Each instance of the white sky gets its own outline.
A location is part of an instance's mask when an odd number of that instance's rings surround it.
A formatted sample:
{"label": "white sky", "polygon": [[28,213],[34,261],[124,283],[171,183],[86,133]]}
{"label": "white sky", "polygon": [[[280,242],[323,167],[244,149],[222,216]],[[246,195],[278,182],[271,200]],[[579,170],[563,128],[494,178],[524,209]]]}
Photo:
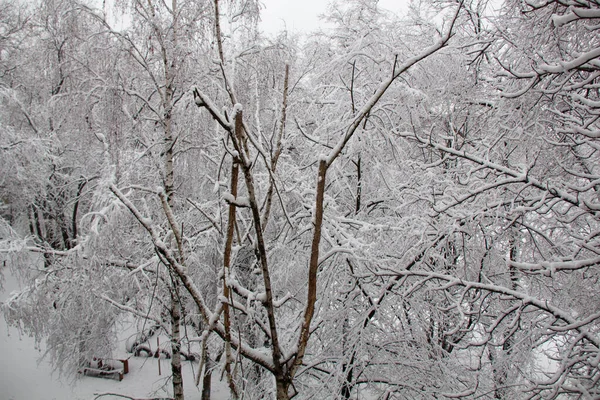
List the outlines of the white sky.
{"label": "white sky", "polygon": [[[319,15],[324,13],[329,2],[328,0],[261,0],[265,7],[261,12],[261,26],[264,32],[268,34],[274,34],[285,29],[291,32],[312,32],[320,27]],[[403,13],[407,8],[409,0],[379,0],[380,7],[396,13]]]}
{"label": "white sky", "polygon": [[[260,0],[264,7],[261,10],[261,28],[267,35],[274,35],[284,30],[294,33],[308,33],[317,30],[322,24],[318,17],[325,12],[330,0]],[[114,5],[117,0],[108,1],[96,0],[98,9],[105,7],[109,19],[114,28],[121,29],[129,25],[129,19],[122,12],[116,11]],[[393,12],[399,15],[405,13],[408,7],[410,0],[379,0],[378,4],[380,8]],[[345,0],[338,0],[342,2]]]}

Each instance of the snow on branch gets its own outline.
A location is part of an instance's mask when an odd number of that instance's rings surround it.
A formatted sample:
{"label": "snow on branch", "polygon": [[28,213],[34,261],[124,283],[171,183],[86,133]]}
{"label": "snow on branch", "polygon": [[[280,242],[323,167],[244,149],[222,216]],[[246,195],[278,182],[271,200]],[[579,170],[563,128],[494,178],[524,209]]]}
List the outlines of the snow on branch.
{"label": "snow on branch", "polygon": [[[414,134],[412,137],[416,138],[421,143],[431,146],[436,149],[444,152],[470,161],[505,175],[512,176],[514,179],[505,182],[506,184],[511,183],[524,183],[543,191],[547,192],[551,195],[575,206],[585,211],[596,211],[600,208],[600,204],[585,200],[580,196],[574,195],[550,183],[543,182],[531,176],[528,170],[522,171],[517,171],[473,154],[465,151],[452,148]],[[491,189],[499,184],[490,184]]]}
{"label": "snow on branch", "polygon": [[152,321],[158,325],[162,327],[167,333],[170,329],[159,319],[151,316],[149,312],[142,312],[138,310],[123,304],[117,302],[107,296],[103,294],[94,293],[95,296],[107,302],[113,306],[123,311],[130,313],[143,319]]}
{"label": "snow on branch", "polygon": [[555,27],[560,27],[567,24],[577,20],[586,19],[595,19],[600,18],[600,9],[593,9],[577,7],[570,7],[568,12],[562,15],[552,15],[552,21]]}
{"label": "snow on branch", "polygon": [[[456,286],[479,290],[505,295],[520,301],[523,306],[527,305],[532,306],[547,313],[564,322],[585,337],[597,350],[600,349],[600,338],[587,330],[585,320],[579,320],[567,312],[555,306],[551,305],[548,300],[539,299],[519,291],[495,284],[470,281],[465,280],[449,275],[433,272],[408,270],[394,271],[392,274],[398,277],[419,277],[428,281],[445,281],[444,289]],[[549,326],[548,329],[553,330],[553,326]],[[559,329],[564,327],[557,326]]]}
{"label": "snow on branch", "polygon": [[330,166],[341,153],[349,141],[363,121],[387,91],[394,81],[413,66],[436,52],[446,46],[453,34],[453,29],[463,5],[462,0],[456,10],[447,31],[436,43],[422,51],[418,54],[409,58],[401,64],[397,66],[395,61],[391,75],[388,79],[381,83],[376,91],[362,107],[346,130],[342,138],[332,150],[330,151],[325,159],[328,167]]}
{"label": "snow on branch", "polygon": [[[160,238],[158,234],[158,229],[154,227],[151,219],[145,217],[129,199],[118,189],[114,183],[111,183],[109,187],[111,191],[131,212],[138,221],[146,230],[150,235],[154,246],[158,254],[179,278],[196,304],[204,320],[209,326],[214,327],[214,331],[221,337],[225,337],[225,329],[222,323],[218,322],[221,308],[216,312],[211,312],[206,303],[203,294],[192,279],[187,273],[185,265],[181,264],[168,246]],[[237,348],[245,356],[269,370],[273,370],[273,361],[264,355],[265,354],[251,347],[246,343],[235,337],[231,337],[231,343],[232,347]]]}
{"label": "snow on branch", "polygon": [[193,88],[193,93],[196,105],[201,108],[203,107],[206,108],[213,117],[225,130],[229,132],[233,132],[234,126],[227,117],[227,116],[220,113],[217,108],[212,102],[208,96],[207,96],[197,88]]}
{"label": "snow on branch", "polygon": [[554,262],[545,261],[538,263],[531,263],[517,262],[509,260],[507,265],[515,267],[525,272],[530,273],[540,274],[548,276],[552,276],[556,271],[572,271],[595,266],[600,266],[600,257],[596,257],[591,259],[566,261]]}
{"label": "snow on branch", "polygon": [[234,206],[244,208],[249,208],[251,207],[250,203],[250,199],[247,197],[243,197],[241,196],[235,197],[230,193],[224,193],[222,197],[225,202]]}
{"label": "snow on branch", "polygon": [[536,66],[536,70],[543,73],[548,73],[557,74],[580,68],[585,67],[587,63],[600,57],[600,47],[594,49],[584,53],[570,61],[560,61],[553,65],[548,64],[544,64]]}

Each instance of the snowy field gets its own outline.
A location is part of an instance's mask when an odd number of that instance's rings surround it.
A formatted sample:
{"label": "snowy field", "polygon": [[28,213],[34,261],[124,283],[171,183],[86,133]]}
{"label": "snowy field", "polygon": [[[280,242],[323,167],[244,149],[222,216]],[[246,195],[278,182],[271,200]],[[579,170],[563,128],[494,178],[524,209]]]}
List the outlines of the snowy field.
{"label": "snowy field", "polygon": [[[8,327],[2,315],[0,319],[0,400],[101,400],[124,399],[118,396],[100,396],[104,394],[113,393],[135,398],[168,397],[171,392],[171,385],[168,379],[170,368],[170,360],[160,360],[162,376],[158,372],[158,360],[153,358],[130,357],[129,362],[129,372],[122,381],[82,376],[73,383],[67,378],[59,379],[58,374],[54,374],[48,362],[39,360],[43,352],[35,348],[34,339],[20,334],[17,329]],[[185,393],[188,398],[200,398],[200,389],[195,387],[193,376],[197,371],[198,363],[184,362],[183,370],[184,374]],[[5,271],[4,287],[0,292],[0,301],[5,301],[11,292],[19,287],[17,281]],[[225,386],[214,379],[212,399],[227,399]],[[125,348],[124,342],[120,347]]]}

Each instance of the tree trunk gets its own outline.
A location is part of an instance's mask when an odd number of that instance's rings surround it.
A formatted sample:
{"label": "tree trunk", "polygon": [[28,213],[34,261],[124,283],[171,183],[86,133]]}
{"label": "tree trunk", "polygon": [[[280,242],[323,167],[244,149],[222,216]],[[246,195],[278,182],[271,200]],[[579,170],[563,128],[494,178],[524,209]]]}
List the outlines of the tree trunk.
{"label": "tree trunk", "polygon": [[176,291],[177,287],[175,284],[171,294],[171,308],[170,312],[171,316],[171,344],[172,352],[171,365],[173,385],[174,400],[184,400],[183,382],[182,373],[180,344],[181,337],[180,332],[181,314],[180,303]]}
{"label": "tree trunk", "polygon": [[277,400],[288,400],[291,398],[288,391],[289,389],[290,384],[288,380],[280,376],[276,376],[276,378]]}
{"label": "tree trunk", "polygon": [[213,362],[206,351],[204,355],[205,358],[203,363],[204,365],[204,369],[202,385],[202,389],[201,400],[211,400],[211,388],[212,374],[212,370]]}
{"label": "tree trunk", "polygon": [[[224,251],[223,272],[223,296],[229,300],[231,296],[227,280],[230,274],[231,261],[231,257],[236,219],[236,208],[234,204],[230,204],[228,212],[228,221],[226,242]],[[228,303],[224,301],[223,306],[223,311],[225,334],[225,369],[227,380],[232,398],[237,400],[238,396],[238,391],[236,387],[231,368],[232,357],[231,346],[231,322],[230,309]],[[230,194],[235,198],[237,197],[237,191],[239,170],[238,161],[234,159],[232,163],[231,172]]]}

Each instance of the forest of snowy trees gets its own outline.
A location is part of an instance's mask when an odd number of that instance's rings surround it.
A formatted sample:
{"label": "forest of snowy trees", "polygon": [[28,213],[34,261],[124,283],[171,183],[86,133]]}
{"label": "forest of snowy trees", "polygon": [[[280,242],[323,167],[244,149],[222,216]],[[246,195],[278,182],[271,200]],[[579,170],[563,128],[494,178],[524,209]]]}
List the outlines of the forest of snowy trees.
{"label": "forest of snowy trees", "polygon": [[202,400],[211,399],[210,379],[224,379],[231,399],[600,399],[600,1],[594,0],[415,0],[401,19],[379,9],[376,0],[337,1],[324,16],[330,28],[302,38],[285,32],[276,37],[263,37],[258,28],[261,6],[259,0],[119,0],[114,7],[88,0],[0,1],[0,260],[28,285],[1,308],[6,320],[47,345],[47,356],[65,376],[72,376],[93,357],[112,357],[119,323],[126,318],[138,320],[140,347],[150,328],[169,337],[173,398],[184,400],[181,369],[193,345],[197,350]]}

